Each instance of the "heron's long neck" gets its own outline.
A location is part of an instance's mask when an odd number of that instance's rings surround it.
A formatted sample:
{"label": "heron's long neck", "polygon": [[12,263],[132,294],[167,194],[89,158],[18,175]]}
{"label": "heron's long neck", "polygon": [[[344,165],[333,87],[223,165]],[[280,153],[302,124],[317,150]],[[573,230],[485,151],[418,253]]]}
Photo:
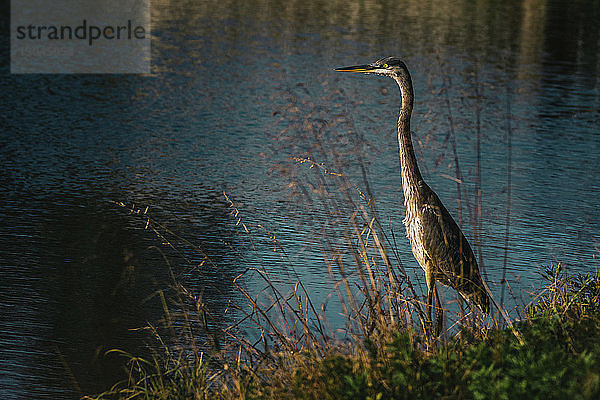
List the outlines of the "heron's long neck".
{"label": "heron's long neck", "polygon": [[409,77],[405,78],[397,78],[396,80],[400,88],[402,101],[398,123],[398,137],[402,183],[405,200],[415,196],[409,196],[409,192],[417,186],[418,182],[422,180],[422,177],[418,167],[411,138],[410,127],[410,122],[413,106],[414,98],[412,84]]}

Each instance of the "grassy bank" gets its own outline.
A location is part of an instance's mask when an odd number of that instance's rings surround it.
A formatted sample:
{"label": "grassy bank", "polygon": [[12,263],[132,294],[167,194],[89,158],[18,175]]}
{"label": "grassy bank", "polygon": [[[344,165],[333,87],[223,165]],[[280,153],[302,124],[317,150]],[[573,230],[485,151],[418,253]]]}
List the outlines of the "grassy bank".
{"label": "grassy bank", "polygon": [[[454,323],[441,338],[431,339],[424,334],[424,306],[400,264],[390,260],[385,242],[373,219],[365,218],[362,224],[356,219],[350,222],[355,237],[347,243],[355,257],[353,266],[346,265],[343,257],[329,259],[334,289],[348,317],[345,340],[333,339],[300,281],[291,282],[287,293],[272,282],[267,271],[251,270],[230,279],[240,294],[241,301],[230,306],[244,323],[244,331],[238,323],[221,328],[210,322],[214,316],[198,294],[176,283],[172,303],[162,296],[166,316],[163,328],[148,327],[154,338],[154,356],[146,359],[115,351],[111,355],[126,357],[129,379],[93,398],[100,399],[501,399],[594,399],[600,397],[600,278],[599,274],[569,275],[559,265],[542,269],[540,275],[544,283],[531,304],[519,310],[520,319],[511,327],[492,316],[485,319],[466,310],[449,317]],[[242,281],[249,272],[263,280],[271,295],[261,298],[251,294]],[[251,341],[246,334],[252,329],[257,340]],[[161,236],[164,241],[171,232],[165,228]],[[236,217],[239,211],[231,204]]]}

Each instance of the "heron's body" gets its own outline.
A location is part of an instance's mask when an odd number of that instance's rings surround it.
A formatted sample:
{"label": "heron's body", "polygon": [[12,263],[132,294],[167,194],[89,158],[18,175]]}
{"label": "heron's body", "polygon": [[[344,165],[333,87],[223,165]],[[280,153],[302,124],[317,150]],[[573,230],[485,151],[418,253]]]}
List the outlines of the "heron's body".
{"label": "heron's body", "polygon": [[[388,57],[367,65],[338,68],[337,71],[371,73],[388,76],[394,79],[399,84],[402,100],[398,124],[398,138],[402,184],[406,214],[404,222],[413,253],[425,273],[428,290],[428,302],[431,310],[434,295],[438,307],[440,306],[435,283],[437,281],[458,291],[464,299],[479,306],[482,311],[487,312],[489,308],[489,298],[480,274],[476,259],[470,246],[459,227],[433,190],[424,182],[418,167],[412,143],[410,131],[410,121],[414,100],[411,77],[404,63],[395,57]],[[437,320],[441,324],[441,317]]]}

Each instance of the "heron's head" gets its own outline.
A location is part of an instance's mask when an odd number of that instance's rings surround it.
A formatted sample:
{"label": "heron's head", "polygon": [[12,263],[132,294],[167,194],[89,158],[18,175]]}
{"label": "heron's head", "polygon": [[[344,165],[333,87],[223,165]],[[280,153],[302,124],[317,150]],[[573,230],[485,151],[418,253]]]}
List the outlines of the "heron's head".
{"label": "heron's head", "polygon": [[356,72],[368,74],[376,74],[395,78],[399,78],[408,76],[408,71],[406,66],[403,61],[396,57],[385,57],[373,62],[369,64],[344,67],[336,68],[335,71],[342,72]]}

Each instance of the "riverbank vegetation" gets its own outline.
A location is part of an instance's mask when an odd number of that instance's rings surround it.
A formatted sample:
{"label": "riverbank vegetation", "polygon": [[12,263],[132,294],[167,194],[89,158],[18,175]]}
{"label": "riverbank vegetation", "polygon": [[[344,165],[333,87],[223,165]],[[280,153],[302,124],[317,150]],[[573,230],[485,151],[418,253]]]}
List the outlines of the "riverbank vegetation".
{"label": "riverbank vegetation", "polygon": [[[348,258],[332,249],[326,259],[336,294],[347,319],[343,339],[328,330],[328,324],[299,279],[283,285],[265,270],[251,268],[230,279],[239,294],[237,302],[230,302],[224,311],[237,316],[234,324],[219,324],[203,300],[202,293],[194,292],[175,281],[171,297],[160,293],[165,315],[162,325],[146,327],[154,339],[150,356],[140,357],[113,349],[107,356],[125,357],[129,377],[95,399],[309,399],[539,399],[592,399],[600,397],[600,278],[599,274],[569,275],[560,264],[539,269],[543,284],[531,303],[510,313],[518,316],[511,327],[496,312],[484,319],[459,303],[446,322],[446,332],[439,338],[432,339],[424,334],[425,308],[402,264],[392,261],[382,232],[373,218],[359,218],[358,213],[352,222],[354,237],[347,242],[354,265],[347,265]],[[251,293],[244,282],[250,277],[266,283],[261,295]],[[165,242],[171,231],[147,218]],[[230,202],[233,215],[239,216],[237,208]],[[240,226],[247,231],[252,230],[240,220]],[[203,263],[212,264],[205,255]]]}

